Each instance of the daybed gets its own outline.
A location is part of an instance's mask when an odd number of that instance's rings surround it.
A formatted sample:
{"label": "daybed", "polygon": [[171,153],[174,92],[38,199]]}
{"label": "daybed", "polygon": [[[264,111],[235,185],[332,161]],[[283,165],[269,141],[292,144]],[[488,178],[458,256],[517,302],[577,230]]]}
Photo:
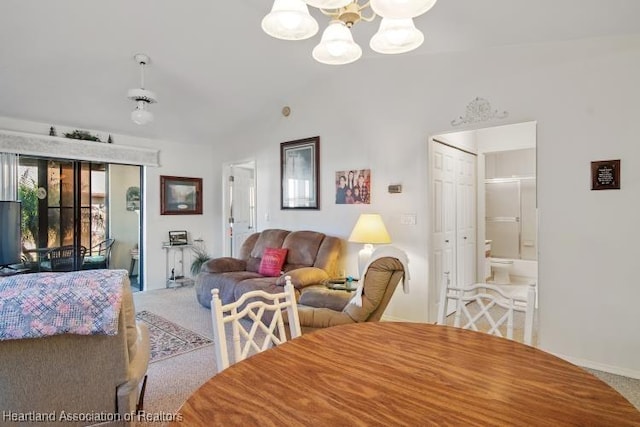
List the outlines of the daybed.
{"label": "daybed", "polygon": [[[342,240],[319,232],[311,231],[290,231],[278,229],[270,229],[250,235],[242,245],[239,258],[226,257],[209,260],[202,268],[201,272],[197,275],[195,285],[197,300],[207,308],[211,307],[211,290],[217,288],[223,305],[237,300],[245,292],[259,289],[272,293],[281,292],[284,284],[284,273],[290,277],[298,295],[301,289],[307,286],[321,283],[331,277],[336,277],[342,248]],[[276,252],[284,253],[283,258],[277,259]]]}
{"label": "daybed", "polygon": [[127,272],[123,270],[92,270],[66,273],[36,273],[0,279],[0,393],[0,409],[4,412],[1,425],[32,426],[71,426],[96,424],[121,417],[123,422],[135,413],[148,365],[150,341],[147,328],[135,321],[135,310]]}

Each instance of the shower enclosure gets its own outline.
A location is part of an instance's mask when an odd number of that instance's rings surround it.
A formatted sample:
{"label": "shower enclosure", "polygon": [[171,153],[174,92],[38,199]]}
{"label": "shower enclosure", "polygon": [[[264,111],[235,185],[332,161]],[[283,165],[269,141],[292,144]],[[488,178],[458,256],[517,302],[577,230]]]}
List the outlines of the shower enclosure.
{"label": "shower enclosure", "polygon": [[534,154],[533,150],[516,150],[512,152],[505,152],[486,156],[487,172],[485,181],[486,213],[486,239],[491,240],[491,257],[498,258],[530,260],[537,260],[536,184],[535,171],[535,159],[530,165],[527,159]]}

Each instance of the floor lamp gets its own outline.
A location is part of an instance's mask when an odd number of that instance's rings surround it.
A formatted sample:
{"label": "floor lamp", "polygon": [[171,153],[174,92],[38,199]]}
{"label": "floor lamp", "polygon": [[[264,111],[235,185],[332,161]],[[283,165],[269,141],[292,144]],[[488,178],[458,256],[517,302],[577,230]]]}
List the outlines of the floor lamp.
{"label": "floor lamp", "polygon": [[363,248],[359,251],[358,266],[359,277],[362,278],[364,274],[364,269],[372,254],[374,244],[387,244],[391,243],[391,239],[389,235],[380,214],[361,214],[354,227],[348,240],[349,242],[360,243],[364,244]]}

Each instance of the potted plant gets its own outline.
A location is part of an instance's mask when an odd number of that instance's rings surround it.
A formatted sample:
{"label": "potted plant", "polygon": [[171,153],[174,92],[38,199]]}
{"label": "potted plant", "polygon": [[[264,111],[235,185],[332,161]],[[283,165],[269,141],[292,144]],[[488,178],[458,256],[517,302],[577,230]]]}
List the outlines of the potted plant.
{"label": "potted plant", "polygon": [[192,277],[195,277],[200,271],[202,267],[207,261],[211,259],[211,256],[206,252],[205,248],[199,245],[195,245],[192,249],[193,253],[192,262],[190,270]]}

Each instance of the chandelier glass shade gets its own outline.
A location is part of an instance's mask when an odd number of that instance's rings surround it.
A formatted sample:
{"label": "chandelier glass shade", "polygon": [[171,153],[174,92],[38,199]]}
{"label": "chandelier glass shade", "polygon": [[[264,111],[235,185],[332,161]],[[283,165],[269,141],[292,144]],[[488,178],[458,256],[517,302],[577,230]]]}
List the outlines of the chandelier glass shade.
{"label": "chandelier glass shade", "polygon": [[362,54],[362,49],[354,42],[350,31],[344,22],[337,20],[333,20],[323,33],[321,41],[312,51],[312,55],[315,60],[324,64],[337,65],[347,64],[358,60]]}
{"label": "chandelier glass shade", "polygon": [[371,0],[370,3],[371,9],[378,15],[385,18],[393,18],[397,19],[406,18],[413,18],[425,13],[433,7],[437,0]]}
{"label": "chandelier glass shade", "polygon": [[422,44],[424,40],[424,34],[416,28],[412,19],[408,18],[402,19],[382,18],[378,32],[371,38],[370,45],[371,49],[379,53],[386,54],[395,54],[407,52],[416,48]]}
{"label": "chandelier glass shade", "polygon": [[354,62],[362,56],[362,48],[352,39],[351,27],[359,21],[372,22],[378,15],[382,18],[378,32],[371,38],[370,48],[378,53],[393,54],[408,52],[420,46],[424,40],[424,34],[414,26],[413,18],[426,12],[434,6],[437,0],[275,0],[271,11],[262,21],[262,29],[272,37],[285,40],[302,40],[314,36],[318,30],[318,23],[309,12],[308,6],[316,7],[331,19],[323,34],[320,42],[313,50],[312,55],[315,60],[324,64],[339,65]]}
{"label": "chandelier glass shade", "polygon": [[307,6],[303,0],[275,0],[271,12],[262,19],[262,29],[268,34],[276,38],[287,40],[303,40],[314,36],[318,31],[318,23],[310,14]]}

